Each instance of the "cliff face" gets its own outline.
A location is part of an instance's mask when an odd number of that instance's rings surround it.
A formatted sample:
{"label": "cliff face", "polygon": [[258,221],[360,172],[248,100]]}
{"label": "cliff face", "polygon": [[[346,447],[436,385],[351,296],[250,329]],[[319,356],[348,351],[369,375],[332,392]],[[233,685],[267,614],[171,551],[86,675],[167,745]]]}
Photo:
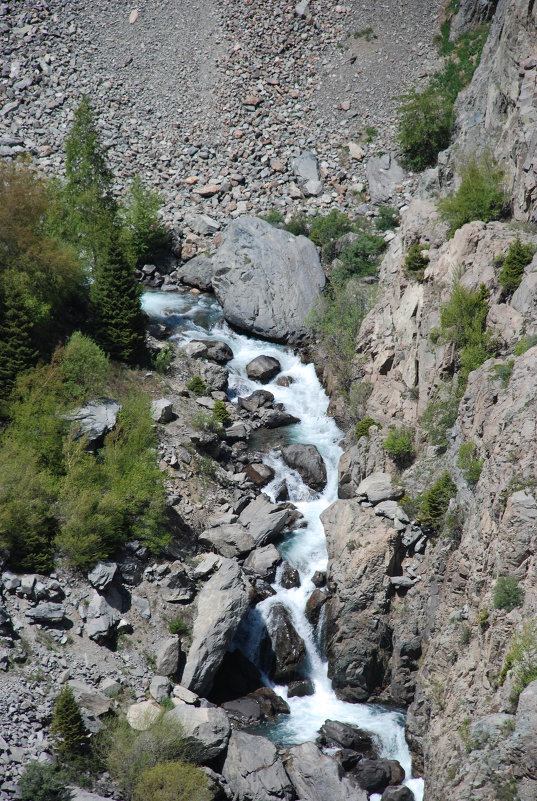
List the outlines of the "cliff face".
{"label": "cliff face", "polygon": [[[455,144],[450,150],[448,160],[451,165],[464,153],[475,153],[487,148],[505,166],[513,198],[513,213],[516,219],[537,221],[537,43],[537,9],[533,0],[499,0],[479,66],[470,85],[456,102],[457,121]],[[475,0],[462,4],[456,21],[472,17],[472,10],[476,5]]]}
{"label": "cliff face", "polygon": [[[509,223],[472,223],[459,230],[450,242],[430,200],[416,199],[404,215],[402,227],[382,265],[378,302],[364,321],[357,340],[354,387],[367,396],[366,413],[380,424],[344,454],[340,468],[340,500],[323,516],[330,555],[329,582],[333,595],[327,608],[328,652],[337,691],[345,698],[381,697],[409,707],[407,726],[418,766],[422,757],[429,801],[452,801],[518,797],[523,801],[537,798],[537,762],[530,743],[537,735],[537,719],[530,714],[537,685],[530,685],[517,700],[513,692],[516,669],[500,680],[509,649],[523,622],[537,620],[537,503],[535,496],[537,453],[537,346],[516,357],[512,350],[522,335],[537,331],[537,257],[527,268],[521,286],[508,303],[503,300],[498,282],[501,258],[518,234],[537,248],[537,235],[517,232]],[[458,376],[455,347],[436,338],[441,306],[449,299],[455,279],[472,291],[484,283],[489,292],[487,324],[497,340],[499,354],[471,373],[444,450],[428,444],[424,430],[423,411]],[[393,498],[400,498],[399,485],[413,498],[426,490],[447,469],[458,489],[450,505],[451,526],[423,539],[393,508],[364,496],[360,482],[367,476],[392,473]],[[413,466],[399,473],[380,445],[390,423],[415,429],[417,457]],[[417,240],[429,246],[430,261],[422,284],[405,276],[404,257],[409,245]],[[498,576],[516,577],[524,605],[511,611],[495,608],[493,591]],[[483,466],[476,485],[468,483],[456,463],[460,446],[471,441]]]}

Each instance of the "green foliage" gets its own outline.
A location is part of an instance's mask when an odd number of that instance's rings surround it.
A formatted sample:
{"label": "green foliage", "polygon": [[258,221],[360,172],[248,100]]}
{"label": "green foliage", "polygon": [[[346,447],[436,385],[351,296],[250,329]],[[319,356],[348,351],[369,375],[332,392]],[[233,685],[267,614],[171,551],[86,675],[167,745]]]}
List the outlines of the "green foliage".
{"label": "green foliage", "polygon": [[501,381],[504,388],[508,386],[514,366],[514,360],[509,360],[508,362],[501,364],[497,364],[492,367],[492,371],[493,375]]}
{"label": "green foliage", "polygon": [[165,762],[157,765],[143,772],[138,780],[134,793],[134,801],[181,801],[211,801],[215,795],[209,789],[207,776],[199,767],[183,762]]}
{"label": "green foliage", "polygon": [[38,357],[48,358],[58,340],[68,329],[69,321],[79,306],[84,277],[81,267],[71,251],[49,234],[48,223],[51,207],[50,185],[41,178],[25,163],[1,162],[0,167],[0,403],[7,400],[19,374],[33,365]]}
{"label": "green foliage", "polygon": [[43,764],[32,762],[25,767],[18,784],[18,790],[22,801],[69,801],[71,793],[67,787],[69,782],[68,778],[57,766],[50,764]]}
{"label": "green foliage", "polygon": [[115,228],[111,234],[106,260],[104,257],[94,271],[94,280],[91,287],[90,296],[93,319],[93,327],[95,339],[105,352],[114,359],[132,364],[138,363],[145,355],[145,327],[141,306],[141,289],[135,278],[133,270],[123,254],[119,239],[119,232]]}
{"label": "green foliage", "polygon": [[79,251],[94,268],[102,258],[107,258],[116,207],[112,192],[112,174],[106,163],[105,152],[96,127],[94,116],[88,97],[84,96],[75,112],[73,124],[65,143],[66,160],[65,164],[66,182],[60,201],[67,223],[65,232],[71,241],[77,244]]}
{"label": "green foliage", "polygon": [[191,759],[195,754],[192,744],[188,741],[177,721],[163,714],[147,731],[134,731],[124,718],[112,722],[99,737],[98,749],[102,754],[108,771],[128,800],[132,799],[137,785],[144,772],[163,762],[182,759]]}
{"label": "green foliage", "polygon": [[452,386],[443,386],[438,393],[429,403],[426,408],[421,421],[423,427],[427,434],[428,442],[432,445],[445,449],[448,444],[447,435],[447,431],[453,427],[458,416],[459,399]]}
{"label": "green foliage", "polygon": [[169,629],[170,633],[174,635],[183,636],[189,633],[190,629],[189,625],[185,621],[181,615],[177,615],[169,621]]}
{"label": "green foliage", "polygon": [[442,530],[442,535],[445,539],[450,541],[455,544],[460,543],[462,537],[464,522],[464,511],[462,506],[457,506],[446,513]]}
{"label": "green foliage", "polygon": [[456,492],[456,487],[449,473],[445,471],[422,496],[417,517],[419,524],[425,528],[436,532],[441,526],[451,498],[455,496]]}
{"label": "green foliage", "polygon": [[509,671],[512,671],[514,683],[511,699],[516,702],[522,690],[537,678],[537,619],[531,618],[523,623],[522,627],[514,636],[510,644],[498,682],[503,685]]}
{"label": "green foliage", "polygon": [[375,420],[370,417],[366,417],[356,423],[354,434],[356,439],[359,440],[361,437],[369,435],[369,430],[372,425],[377,426],[379,425]]}
{"label": "green foliage", "polygon": [[418,243],[413,243],[408,249],[404,264],[405,273],[419,281],[423,281],[424,276],[424,272],[429,263],[429,257],[427,253],[429,246]]}
{"label": "green foliage", "polygon": [[294,214],[289,221],[284,227],[287,231],[296,236],[302,235],[308,237],[310,232],[310,223],[308,217],[303,213]]}
{"label": "green foliage", "polygon": [[477,622],[479,626],[482,631],[486,631],[489,626],[489,620],[490,614],[488,608],[484,607],[479,612],[477,616]]}
{"label": "green foliage", "polygon": [[110,374],[110,367],[109,360],[96,343],[79,332],[75,332],[71,337],[64,350],[61,365],[61,370],[65,383],[65,391],[68,397],[74,401],[83,401],[91,395],[99,395],[103,393]]}
{"label": "green foliage", "polygon": [[399,504],[403,510],[412,521],[417,517],[419,506],[418,502],[413,498],[406,492],[403,496],[399,501]]}
{"label": "green foliage", "polygon": [[203,432],[212,432],[221,435],[225,432],[224,431],[222,424],[212,412],[201,410],[194,414],[191,420],[191,425],[195,430]]}
{"label": "green foliage", "polygon": [[373,40],[378,38],[371,27],[368,27],[363,29],[355,31],[354,34],[354,39],[358,39],[363,38],[368,42],[372,42]]}
{"label": "green foliage", "polygon": [[207,394],[208,390],[207,386],[203,381],[200,376],[196,375],[187,382],[186,388],[197,396],[202,396]]}
{"label": "green foliage", "polygon": [[377,129],[375,127],[371,126],[366,126],[365,130],[366,140],[367,143],[371,143],[376,137],[378,133]]}
{"label": "green foliage", "polygon": [[524,268],[532,261],[534,253],[534,247],[530,244],[522,244],[518,236],[517,239],[510,245],[502,265],[499,276],[499,280],[500,284],[509,296],[519,288],[524,272]]}
{"label": "green foliage", "polygon": [[156,438],[153,430],[148,397],[134,392],[125,398],[116,426],[106,437],[98,458],[84,449],[84,443],[68,440],[65,446],[66,473],[60,484],[59,507],[62,525],[56,541],[59,548],[75,566],[86,568],[96,561],[111,556],[119,546],[130,539],[139,539],[155,552],[168,543],[169,536],[163,528],[165,497],[161,474],[156,464]]}
{"label": "green foliage", "polygon": [[331,368],[341,384],[344,390],[348,391],[351,383],[351,365],[355,352],[356,337],[362,321],[372,304],[374,296],[372,289],[360,286],[357,282],[351,280],[345,285],[338,285],[331,287],[321,300],[318,306],[310,316],[308,322],[313,331],[320,337],[322,346],[327,352],[331,359]]}
{"label": "green foliage", "polygon": [[263,215],[260,215],[260,219],[265,221],[274,226],[278,227],[282,225],[284,221],[284,217],[281,211],[277,209],[273,208]]}
{"label": "green foliage", "polygon": [[332,210],[326,215],[317,215],[312,220],[310,234],[311,240],[317,245],[323,247],[352,230],[352,223],[347,215],[336,210]]}
{"label": "green foliage", "polygon": [[461,182],[456,192],[452,195],[443,199],[439,203],[439,210],[442,216],[450,225],[450,235],[465,224],[477,220],[485,222],[498,219],[505,213],[508,203],[508,198],[503,184],[504,176],[504,170],[487,156],[483,156],[480,160],[475,159],[468,162],[460,168]]}
{"label": "green foliage", "polygon": [[495,583],[493,591],[493,599],[495,609],[502,609],[507,611],[511,611],[516,608],[522,606],[524,598],[524,591],[519,585],[517,578],[512,576],[500,576]]}
{"label": "green foliage", "polygon": [[335,283],[342,284],[351,278],[375,275],[380,256],[386,247],[386,243],[382,237],[363,231],[351,242],[345,245],[339,258],[343,265],[334,270],[330,279]]}
{"label": "green foliage", "polygon": [[410,465],[413,461],[415,457],[414,438],[413,432],[408,428],[398,428],[391,426],[388,434],[382,444],[383,448],[388,454],[399,468],[404,468]]}
{"label": "green foliage", "polygon": [[173,361],[175,356],[175,351],[173,345],[167,344],[157,352],[153,359],[153,363],[154,367],[160,375],[164,375],[167,372]]}
{"label": "green foliage", "polygon": [[379,207],[378,214],[375,218],[375,226],[378,230],[383,231],[392,230],[400,225],[400,220],[399,211],[393,207],[384,205]]}
{"label": "green foliage", "polygon": [[478,64],[488,31],[488,26],[480,26],[460,37],[456,43],[449,43],[449,21],[442,26],[441,54],[447,56],[442,69],[433,75],[428,86],[420,93],[413,89],[403,97],[399,110],[400,122],[399,140],[408,165],[414,170],[421,170],[435,165],[439,152],[449,146],[454,124],[454,105],[458,94],[469,83]]}
{"label": "green foliage", "polygon": [[527,335],[522,337],[516,345],[514,349],[514,356],[521,356],[531,348],[537,345],[537,335]]}
{"label": "green foliage", "polygon": [[444,340],[453,342],[457,349],[460,363],[459,380],[459,392],[464,390],[469,373],[476,369],[494,353],[495,346],[490,335],[486,330],[486,319],[488,312],[488,291],[483,284],[475,293],[465,288],[458,281],[454,286],[451,297],[448,303],[442,306],[440,315],[441,329],[441,335]]}
{"label": "green foliage", "polygon": [[88,746],[88,736],[81,713],[72,691],[69,686],[65,685],[58,695],[55,701],[50,730],[56,749],[62,758],[68,761],[81,755]]}
{"label": "green foliage", "polygon": [[229,420],[230,416],[226,406],[225,402],[221,400],[216,400],[213,409],[213,415],[217,422],[221,424],[225,424]]}
{"label": "green foliage", "polygon": [[458,452],[457,465],[462,472],[466,481],[471,485],[475,485],[479,480],[483,464],[483,460],[476,457],[476,447],[475,443],[470,441],[461,445]]}
{"label": "green foliage", "polygon": [[127,197],[118,210],[118,214],[122,229],[121,233],[124,250],[131,267],[135,267],[146,262],[154,256],[158,249],[164,246],[168,240],[167,233],[159,218],[159,211],[162,205],[162,201],[158,193],[145,186],[140,176],[136,175],[130,185]]}

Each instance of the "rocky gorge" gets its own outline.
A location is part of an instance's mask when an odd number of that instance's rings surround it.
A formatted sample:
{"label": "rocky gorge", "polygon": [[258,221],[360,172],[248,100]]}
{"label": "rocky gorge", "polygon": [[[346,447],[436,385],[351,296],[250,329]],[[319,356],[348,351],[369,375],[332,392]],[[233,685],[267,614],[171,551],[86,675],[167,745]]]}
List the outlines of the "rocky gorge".
{"label": "rocky gorge", "polygon": [[[528,0],[462,1],[452,23],[452,34],[490,20],[489,36],[473,80],[457,99],[454,141],[435,167],[418,177],[398,166],[383,48],[357,37],[343,53],[335,45],[375,12],[363,4],[234,4],[204,9],[191,47],[212,45],[180,65],[185,97],[180,124],[172,122],[171,83],[139,89],[138,82],[163,56],[150,57],[161,11],[183,15],[182,3],[154,3],[138,10],[102,2],[94,7],[95,44],[87,14],[45,1],[28,10],[14,1],[0,6],[3,47],[3,157],[27,150],[44,170],[61,165],[61,137],[70,113],[70,97],[91,85],[101,103],[111,159],[120,165],[118,193],[135,166],[165,194],[165,218],[174,230],[172,253],[140,270],[150,346],[157,351],[172,343],[174,358],[166,375],[147,374],[173,542],[159,560],[136,542],[84,575],[61,566],[49,576],[1,572],[0,798],[16,798],[18,777],[28,760],[50,760],[48,725],[57,688],[68,681],[94,734],[112,710],[125,709],[131,728],[146,729],[165,709],[203,749],[202,763],[217,797],[248,801],[332,799],[531,801],[537,797],[537,599],[535,587],[535,359],[537,258],[528,261],[516,291],[506,295],[499,273],[513,242],[537,247],[534,223],[533,138],[536,11]],[[308,323],[333,269],[307,236],[296,236],[253,215],[276,207],[287,213],[339,210],[373,219],[388,201],[400,210],[400,225],[387,233],[373,299],[358,333],[345,392]],[[463,158],[485,149],[504,165],[513,221],[469,221],[451,236],[437,201],[461,181],[456,169]],[[486,329],[494,340],[494,352],[460,381],[461,356],[441,325],[455,285],[486,300]],[[416,58],[398,56],[405,77],[398,92],[432,72],[437,58],[426,25],[442,11],[416,2],[398,33],[402,39],[420,32]],[[76,410],[81,431],[96,442],[115,426],[119,406],[110,398]],[[425,518],[421,503],[447,472],[451,482],[442,527]],[[370,75],[375,57],[386,95],[353,94],[351,67]],[[391,431],[412,431],[412,457],[403,461],[385,445]],[[74,801],[120,798],[105,774],[90,792],[73,790]],[[516,583],[520,602],[507,609],[496,601],[496,584],[506,578]],[[373,28],[383,42],[400,4],[389,2]],[[376,145],[358,138],[365,107],[380,131]],[[417,244],[424,260],[422,277],[408,269],[408,251]],[[117,52],[104,54],[107,30],[125,32]],[[318,137],[304,129],[306,119],[319,111]],[[224,405],[223,425],[214,423],[216,404]],[[305,41],[312,61],[290,45]],[[222,116],[207,112],[207,101],[222,106]],[[147,19],[142,48],[136,33]],[[327,79],[318,83],[320,59]]]}

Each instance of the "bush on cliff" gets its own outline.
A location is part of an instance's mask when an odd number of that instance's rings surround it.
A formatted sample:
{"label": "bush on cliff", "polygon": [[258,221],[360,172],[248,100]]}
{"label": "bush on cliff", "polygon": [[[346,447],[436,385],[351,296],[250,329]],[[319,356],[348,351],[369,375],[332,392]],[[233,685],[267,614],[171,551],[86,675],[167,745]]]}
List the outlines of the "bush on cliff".
{"label": "bush on cliff", "polygon": [[383,449],[385,450],[399,468],[404,468],[409,466],[413,461],[415,457],[414,438],[413,432],[408,428],[398,428],[391,426],[388,434],[382,444]]}
{"label": "bush on cliff", "polygon": [[458,189],[454,194],[441,200],[438,205],[441,214],[445,221],[449,223],[451,235],[462,226],[476,220],[487,222],[499,219],[505,214],[508,206],[508,197],[503,183],[504,179],[504,170],[489,157],[485,155],[481,158],[468,161],[460,167],[460,175],[461,181]]}
{"label": "bush on cliff", "polygon": [[530,244],[523,244],[518,236],[517,239],[510,245],[502,265],[499,275],[499,281],[507,295],[512,295],[518,288],[522,280],[525,267],[532,261],[534,253],[534,247]]}
{"label": "bush on cliff", "polygon": [[418,523],[426,529],[433,531],[438,531],[442,524],[450,502],[451,498],[456,495],[456,486],[448,471],[445,471],[422,496],[417,517]]}
{"label": "bush on cliff", "polygon": [[500,576],[494,585],[493,594],[494,605],[495,609],[502,609],[509,612],[518,607],[522,606],[524,598],[524,593],[523,588],[519,586],[518,578],[511,576]]}

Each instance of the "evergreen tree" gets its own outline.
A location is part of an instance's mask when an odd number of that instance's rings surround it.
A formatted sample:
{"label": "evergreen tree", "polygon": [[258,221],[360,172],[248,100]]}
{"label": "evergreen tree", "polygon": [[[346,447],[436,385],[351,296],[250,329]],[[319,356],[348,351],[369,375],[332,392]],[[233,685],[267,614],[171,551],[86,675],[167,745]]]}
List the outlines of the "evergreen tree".
{"label": "evergreen tree", "polygon": [[133,271],[121,249],[119,231],[114,227],[108,249],[108,258],[94,270],[94,281],[91,288],[91,305],[95,340],[108,355],[114,359],[132,364],[138,362],[144,356],[144,322],[140,301],[141,291]]}
{"label": "evergreen tree", "polygon": [[33,324],[30,312],[25,303],[21,293],[17,291],[12,291],[3,298],[0,297],[0,400],[7,400],[19,373],[27,369],[35,363],[38,354],[33,344]]}
{"label": "evergreen tree", "polygon": [[95,124],[93,112],[88,97],[84,96],[74,115],[73,127],[66,140],[66,165],[65,210],[68,222],[68,234],[72,241],[79,246],[94,268],[97,264],[101,255],[106,254],[116,209],[116,205],[112,192],[113,175],[107,165],[103,146]]}
{"label": "evergreen tree", "polygon": [[534,254],[534,250],[531,244],[523,244],[518,236],[517,239],[510,245],[501,269],[499,276],[499,281],[506,293],[510,295],[516,291],[521,283],[525,268],[532,260]]}
{"label": "evergreen tree", "polygon": [[88,737],[81,713],[72,691],[69,686],[65,685],[60,692],[55,701],[53,716],[50,730],[55,740],[57,750],[64,759],[72,759],[81,755],[88,743]]}
{"label": "evergreen tree", "polygon": [[136,175],[131,184],[125,201],[121,204],[119,212],[122,228],[122,236],[125,243],[125,251],[130,262],[134,267],[152,257],[155,252],[167,242],[167,234],[158,216],[162,202],[158,194],[145,186],[140,176]]}

